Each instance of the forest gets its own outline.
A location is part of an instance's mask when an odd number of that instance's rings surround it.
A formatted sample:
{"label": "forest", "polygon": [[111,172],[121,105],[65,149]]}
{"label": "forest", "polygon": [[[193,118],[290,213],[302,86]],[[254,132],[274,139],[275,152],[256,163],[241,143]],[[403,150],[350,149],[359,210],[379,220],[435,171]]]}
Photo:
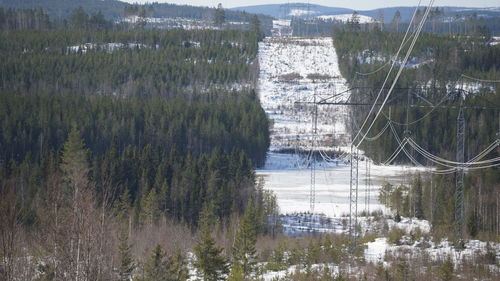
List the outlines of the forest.
{"label": "forest", "polygon": [[[245,243],[233,244],[233,239],[249,239],[268,232],[267,216],[277,214],[276,199],[257,182],[253,169],[263,164],[269,144],[269,123],[254,90],[258,33],[251,31],[220,30],[206,31],[125,29],[103,18],[100,13],[90,15],[81,9],[76,9],[63,28],[59,28],[42,10],[0,10],[3,30],[0,34],[0,204],[0,280],[129,280],[133,274],[144,280],[157,280],[160,275],[167,280],[187,280],[187,249],[194,248],[200,262],[198,267],[207,276],[218,276],[227,269],[228,261],[217,244],[232,250],[231,262],[238,263],[246,258]],[[18,24],[19,15],[26,15],[25,24]],[[240,224],[242,231],[234,231]]]}
{"label": "forest", "polygon": [[[498,139],[500,94],[498,84],[488,82],[498,78],[500,59],[500,45],[488,45],[488,39],[481,35],[467,36],[423,33],[416,43],[404,71],[395,85],[395,89],[388,101],[388,107],[377,121],[368,137],[384,131],[380,137],[363,145],[375,161],[384,163],[399,146],[399,141],[408,136],[425,151],[446,159],[456,160],[457,134],[457,118],[460,106],[464,106],[465,128],[465,162],[471,159]],[[400,68],[402,55],[409,48],[409,38],[404,44],[399,58],[394,58],[405,33],[385,32],[378,30],[370,32],[346,30],[336,30],[334,36],[342,73],[353,87],[360,87],[354,93],[353,99],[359,101],[374,100],[393,61],[396,69]],[[454,216],[455,196],[455,174],[431,176],[424,174],[418,176],[407,186],[387,186],[383,196],[396,196],[400,203],[387,203],[393,210],[405,216],[413,215],[430,220],[435,231],[442,233],[453,234],[456,221]],[[497,240],[499,229],[497,202],[499,197],[498,189],[499,177],[498,168],[489,168],[482,170],[468,170],[465,180],[465,215],[468,219],[467,230],[469,236],[473,238],[478,235],[488,240]],[[407,150],[415,163],[430,166],[445,171],[448,167],[436,164],[408,145]],[[404,153],[394,159],[394,163],[411,163]],[[359,108],[354,114],[359,127],[365,116]],[[498,157],[500,153],[497,146],[486,159]],[[482,80],[472,80],[467,77],[477,77]],[[390,84],[381,92],[385,95]],[[389,80],[394,78],[395,70]]]}

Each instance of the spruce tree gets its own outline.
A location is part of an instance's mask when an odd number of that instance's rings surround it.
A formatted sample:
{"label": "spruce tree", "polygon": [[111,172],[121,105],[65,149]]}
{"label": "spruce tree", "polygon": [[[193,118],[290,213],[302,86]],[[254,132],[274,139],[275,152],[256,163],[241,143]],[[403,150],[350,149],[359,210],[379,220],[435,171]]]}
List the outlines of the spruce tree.
{"label": "spruce tree", "polygon": [[171,264],[169,270],[169,275],[171,276],[172,280],[179,281],[184,281],[188,279],[189,278],[189,274],[185,257],[183,255],[180,249],[177,249],[176,253],[175,254],[171,260]]}
{"label": "spruce tree", "polygon": [[200,228],[200,235],[198,243],[194,248],[194,254],[197,256],[194,265],[203,276],[205,281],[212,281],[225,280],[225,277],[228,273],[228,267],[226,258],[222,254],[223,249],[216,246],[211,234],[211,228],[213,225],[213,208],[213,204],[207,204],[202,213],[202,217],[200,220],[201,227]]}
{"label": "spruce tree", "polygon": [[169,266],[169,262],[159,244],[154,249],[152,254],[146,263],[144,267],[144,278],[140,281],[165,281],[172,280],[168,273]]}
{"label": "spruce tree", "polygon": [[[61,170],[62,170],[65,181],[74,193],[74,196],[78,196],[81,189],[88,186],[89,180],[88,175],[89,177],[90,170],[88,162],[88,152],[83,141],[80,136],[80,131],[74,127],[73,127],[68,136],[67,140],[64,144],[62,156]],[[78,198],[74,197],[75,201]]]}
{"label": "spruce tree", "polygon": [[118,281],[130,281],[131,277],[132,277],[132,273],[135,267],[131,253],[131,248],[128,242],[128,236],[124,231],[119,237],[119,249],[118,247],[120,262],[118,272]]}
{"label": "spruce tree", "polygon": [[249,276],[254,270],[257,258],[256,257],[256,251],[255,247],[256,241],[256,217],[254,207],[251,199],[250,202],[247,206],[247,209],[243,218],[236,236],[233,248],[233,267],[235,266],[240,267],[242,271],[245,278],[249,277]]}

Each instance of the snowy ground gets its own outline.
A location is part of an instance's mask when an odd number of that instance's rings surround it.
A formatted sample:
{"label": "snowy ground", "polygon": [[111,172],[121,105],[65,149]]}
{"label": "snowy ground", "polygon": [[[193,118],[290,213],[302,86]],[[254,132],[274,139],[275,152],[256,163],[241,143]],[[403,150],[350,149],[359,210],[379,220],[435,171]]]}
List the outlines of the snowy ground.
{"label": "snowy ground", "polygon": [[[311,233],[346,233],[346,216],[349,212],[350,165],[345,153],[349,151],[348,143],[350,138],[349,129],[347,125],[348,109],[344,106],[318,106],[318,132],[316,138],[312,138],[312,106],[296,102],[307,102],[316,101],[332,96],[336,97],[328,101],[342,102],[347,101],[349,97],[346,84],[339,71],[337,57],[331,38],[267,38],[259,46],[259,61],[261,70],[259,78],[259,92],[262,105],[274,125],[271,134],[271,148],[265,166],[256,173],[265,179],[265,188],[273,191],[277,197],[284,233],[288,235],[301,235]],[[390,245],[386,238],[377,238],[372,242],[366,244],[365,259],[370,262],[384,261],[388,253],[397,258],[400,254],[411,253],[427,254],[434,260],[449,256],[455,261],[468,261],[486,252],[486,243],[475,240],[466,242],[466,250],[457,252],[449,242],[411,241],[408,234],[418,229],[423,233],[428,233],[430,229],[429,221],[405,218],[398,223],[384,217],[382,223],[390,229],[396,227],[402,229],[406,234],[403,245]],[[366,161],[362,156],[359,165],[359,173],[358,212],[379,210],[385,215],[389,211],[377,201],[380,186],[386,181],[394,185],[409,183],[412,173],[425,172],[423,168],[371,165],[371,186],[366,188]],[[311,171],[307,153],[313,143],[317,150],[328,151],[331,158],[339,160],[334,162],[317,161],[315,165],[315,207],[312,215],[310,204]],[[362,232],[379,232],[381,223],[373,217],[360,217],[358,221]],[[297,268],[293,266],[287,270],[265,273],[264,280],[270,280],[294,272]],[[500,255],[500,244],[492,244],[498,260]]]}
{"label": "snowy ground", "polygon": [[[271,134],[271,149],[264,168],[257,173],[265,178],[265,188],[273,190],[277,196],[279,206],[283,214],[302,213],[311,211],[309,198],[311,182],[310,163],[305,155],[298,155],[299,151],[307,151],[314,145],[318,150],[346,152],[350,136],[347,126],[348,110],[347,106],[318,106],[318,117],[317,134],[313,139],[312,128],[313,106],[296,102],[311,102],[329,98],[329,102],[346,102],[349,98],[348,87],[340,72],[336,53],[331,37],[316,38],[278,37],[264,39],[259,46],[259,63],[260,67],[259,84],[259,94],[262,105],[269,117],[274,122]],[[323,214],[331,218],[342,216],[349,213],[349,199],[350,169],[349,162],[343,158],[339,158],[337,162],[332,163],[320,162],[316,163],[316,196],[314,213]],[[402,167],[380,166],[371,166],[372,184],[369,191],[365,187],[365,161],[360,161],[359,202],[368,204],[359,207],[359,211],[367,209],[372,210],[385,210],[377,201],[378,189],[381,183],[389,181],[395,184],[404,180],[410,169]],[[286,148],[291,154],[279,153]]]}
{"label": "snowy ground", "polygon": [[[302,102],[313,102],[316,95],[316,102],[338,94],[340,95],[327,101],[338,102],[346,101],[349,97],[346,85],[345,81],[340,74],[337,57],[331,38],[275,38],[267,38],[259,44],[259,62],[260,66],[259,85],[259,92],[262,105],[269,116],[274,122],[271,140],[271,150],[277,150],[281,148],[309,148],[312,141],[312,119],[314,106]],[[345,106],[318,106],[318,145],[325,144],[329,146],[343,142],[349,137],[345,123],[347,112]]]}
{"label": "snowy ground", "polygon": [[[338,15],[326,15],[318,16],[319,19],[329,21],[334,21],[347,22],[351,20],[352,20],[352,14],[342,14]],[[358,15],[358,20],[360,24],[367,23],[372,23],[377,22],[374,18],[367,16],[362,15]]]}
{"label": "snowy ground", "polygon": [[[264,176],[266,188],[271,190],[276,194],[281,213],[286,214],[305,212],[310,212],[309,198],[311,181],[311,172],[303,158],[293,154],[269,153],[267,163],[263,170],[257,170],[258,175]],[[320,213],[332,218],[349,214],[350,165],[346,162],[340,159],[338,164],[321,162],[316,163],[316,188],[315,213]],[[358,199],[360,212],[369,207],[369,211],[381,210],[385,212],[385,208],[378,201],[378,190],[383,183],[389,182],[393,184],[404,183],[410,180],[409,174],[420,170],[412,167],[371,165],[371,183],[369,194],[366,185],[366,161],[359,161],[359,190]],[[365,198],[369,198],[369,206],[365,204]]]}
{"label": "snowy ground", "polygon": [[[374,263],[384,262],[385,256],[389,254],[396,258],[403,257],[406,259],[413,257],[415,258],[424,255],[435,261],[451,258],[455,266],[465,262],[469,262],[475,260],[480,256],[486,254],[487,248],[490,247],[490,250],[496,253],[497,261],[500,259],[500,243],[491,243],[488,247],[486,242],[477,240],[470,240],[465,243],[465,249],[461,250],[457,250],[449,241],[445,240],[438,243],[431,241],[416,241],[408,245],[392,245],[388,243],[387,238],[383,237],[381,238],[376,238],[374,242],[370,242],[366,244],[367,247],[364,252],[364,256],[366,261]],[[500,268],[498,265],[491,265],[491,269],[497,272]]]}

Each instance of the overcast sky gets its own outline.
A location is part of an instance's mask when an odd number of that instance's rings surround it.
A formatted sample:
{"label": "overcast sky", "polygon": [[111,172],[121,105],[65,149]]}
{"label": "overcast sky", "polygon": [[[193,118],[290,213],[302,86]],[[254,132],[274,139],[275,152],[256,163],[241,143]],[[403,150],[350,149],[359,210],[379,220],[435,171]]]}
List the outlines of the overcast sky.
{"label": "overcast sky", "polygon": [[[140,3],[153,2],[162,2],[178,4],[185,4],[197,6],[206,6],[213,7],[220,3],[226,8],[254,5],[269,4],[278,4],[290,2],[299,2],[323,5],[326,6],[348,8],[359,10],[367,10],[386,7],[401,6],[415,6],[418,4],[418,0],[409,1],[383,0],[309,0],[294,0],[290,1],[284,0],[121,0],[123,1],[132,3],[136,2]],[[472,7],[500,7],[500,0],[435,0],[434,6],[449,6]],[[430,0],[422,0],[422,4],[427,4]]]}

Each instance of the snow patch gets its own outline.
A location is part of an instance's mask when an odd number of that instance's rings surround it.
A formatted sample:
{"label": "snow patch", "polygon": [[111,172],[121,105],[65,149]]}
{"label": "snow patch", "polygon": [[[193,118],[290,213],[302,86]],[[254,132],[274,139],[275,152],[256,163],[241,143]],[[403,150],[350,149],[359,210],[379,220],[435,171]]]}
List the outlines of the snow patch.
{"label": "snow patch", "polygon": [[[341,14],[339,15],[325,15],[317,16],[317,18],[322,20],[329,21],[335,21],[344,22],[344,23],[352,20],[352,14]],[[363,24],[364,23],[373,23],[377,22],[374,18],[367,16],[362,15],[358,15],[359,23]]]}

